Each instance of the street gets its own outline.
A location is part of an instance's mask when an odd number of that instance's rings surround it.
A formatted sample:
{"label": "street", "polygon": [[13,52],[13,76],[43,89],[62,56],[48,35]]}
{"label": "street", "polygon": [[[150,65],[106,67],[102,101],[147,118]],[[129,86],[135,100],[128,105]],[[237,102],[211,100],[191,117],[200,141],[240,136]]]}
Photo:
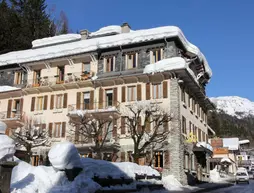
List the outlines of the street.
{"label": "street", "polygon": [[[250,184],[244,183],[239,184],[226,188],[216,190],[208,192],[211,193],[254,193],[254,180],[250,180]],[[208,193],[207,191],[206,193]]]}

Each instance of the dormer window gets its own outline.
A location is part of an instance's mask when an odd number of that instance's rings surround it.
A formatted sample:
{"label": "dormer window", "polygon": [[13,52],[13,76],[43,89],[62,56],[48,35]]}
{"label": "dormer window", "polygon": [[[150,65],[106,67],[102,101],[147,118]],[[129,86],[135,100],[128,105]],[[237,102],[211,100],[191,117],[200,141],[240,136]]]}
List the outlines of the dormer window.
{"label": "dormer window", "polygon": [[132,69],[137,67],[137,53],[130,53],[132,54],[128,54],[127,53],[126,58],[127,69]]}
{"label": "dormer window", "polygon": [[161,60],[163,56],[163,49],[159,48],[161,49],[156,49],[151,51],[151,63],[155,63]]}
{"label": "dormer window", "polygon": [[83,73],[90,74],[90,62],[88,63],[84,63],[83,61],[82,68]]}
{"label": "dormer window", "polygon": [[26,72],[20,71],[19,72],[15,72],[14,83],[14,84],[19,85],[20,84],[24,84],[26,74],[24,73]]}
{"label": "dormer window", "polygon": [[106,72],[111,72],[115,71],[115,56],[112,56],[104,58],[104,63],[105,69],[104,67],[105,71]]}

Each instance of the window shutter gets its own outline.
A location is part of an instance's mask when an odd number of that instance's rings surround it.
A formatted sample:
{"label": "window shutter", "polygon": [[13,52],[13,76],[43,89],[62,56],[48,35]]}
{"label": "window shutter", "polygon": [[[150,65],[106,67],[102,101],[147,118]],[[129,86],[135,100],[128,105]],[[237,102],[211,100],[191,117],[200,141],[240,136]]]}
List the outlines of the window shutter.
{"label": "window shutter", "polygon": [[126,130],[125,119],[124,117],[121,117],[121,134],[125,134]]}
{"label": "window shutter", "polygon": [[7,115],[7,118],[10,118],[11,117],[12,105],[12,100],[10,100],[12,99],[8,100]]}
{"label": "window shutter", "polygon": [[100,88],[99,91],[99,109],[102,109],[103,107],[103,100],[104,96],[103,98],[104,95],[103,88]]}
{"label": "window shutter", "polygon": [[31,111],[34,111],[35,109],[35,97],[32,97],[31,106]]}
{"label": "window shutter", "polygon": [[117,139],[115,138],[117,138],[117,120],[115,119],[113,119],[113,138]]}
{"label": "window shutter", "polygon": [[121,152],[121,162],[125,162],[125,152]]}
{"label": "window shutter", "polygon": [[54,97],[56,96],[52,95],[51,94],[50,106],[50,110],[54,109]]}
{"label": "window shutter", "polygon": [[150,83],[147,83],[146,86],[146,100],[150,100],[151,98],[150,87]]}
{"label": "window shutter", "polygon": [[167,98],[168,96],[167,97],[168,93],[168,81],[164,81],[163,84],[163,98]]}
{"label": "window shutter", "polygon": [[19,112],[22,119],[23,112],[23,108],[24,100],[22,97],[20,100],[20,112]]}
{"label": "window shutter", "polygon": [[64,93],[63,106],[63,108],[67,108],[68,94],[66,93]]}
{"label": "window shutter", "polygon": [[117,96],[117,88],[114,88],[113,91],[113,98],[114,104],[112,105],[117,106],[118,105],[117,102],[118,104],[117,99],[118,101]]}
{"label": "window shutter", "polygon": [[65,138],[66,130],[66,122],[62,122],[62,130],[61,137],[64,138]]}
{"label": "window shutter", "polygon": [[138,126],[137,130],[138,134],[141,134],[142,128],[141,121],[141,117],[138,117],[138,118],[137,122],[138,120],[137,128]]}
{"label": "window shutter", "polygon": [[125,102],[126,96],[126,87],[124,85],[122,88],[122,102]]}
{"label": "window shutter", "polygon": [[76,103],[76,109],[79,110],[81,105],[80,102],[81,104],[81,92],[77,92]]}
{"label": "window shutter", "polygon": [[146,132],[149,133],[151,132],[151,126],[149,118],[148,120],[145,124],[147,125],[145,125],[146,127]]}
{"label": "window shutter", "polygon": [[48,96],[46,96],[48,95],[44,96],[44,105],[43,110],[47,110]]}
{"label": "window shutter", "polygon": [[48,132],[49,137],[52,137],[53,123],[49,123],[49,127]]}
{"label": "window shutter", "polygon": [[165,132],[169,131],[169,125],[168,118],[166,118],[165,122],[163,124],[164,130]]}
{"label": "window shutter", "polygon": [[92,91],[94,90],[90,91],[90,100],[89,103],[90,101],[89,109],[93,109],[94,107],[94,91]]}
{"label": "window shutter", "polygon": [[163,166],[165,167],[163,168],[169,169],[170,167],[170,154],[169,150],[166,150],[164,153],[164,157],[165,157]]}
{"label": "window shutter", "polygon": [[142,89],[140,84],[138,84],[137,87],[137,100],[140,101],[141,101],[142,97],[142,90],[140,89]]}

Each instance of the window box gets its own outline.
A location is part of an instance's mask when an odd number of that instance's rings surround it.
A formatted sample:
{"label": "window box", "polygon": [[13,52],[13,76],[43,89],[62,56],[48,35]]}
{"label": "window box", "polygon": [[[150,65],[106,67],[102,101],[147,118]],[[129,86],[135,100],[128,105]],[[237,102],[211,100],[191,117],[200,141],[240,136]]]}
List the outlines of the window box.
{"label": "window box", "polygon": [[48,76],[45,76],[42,78],[47,79],[48,79]]}
{"label": "window box", "polygon": [[58,75],[53,76],[56,77],[56,78],[60,76]]}
{"label": "window box", "polygon": [[71,76],[73,74],[71,73],[67,73],[68,76]]}

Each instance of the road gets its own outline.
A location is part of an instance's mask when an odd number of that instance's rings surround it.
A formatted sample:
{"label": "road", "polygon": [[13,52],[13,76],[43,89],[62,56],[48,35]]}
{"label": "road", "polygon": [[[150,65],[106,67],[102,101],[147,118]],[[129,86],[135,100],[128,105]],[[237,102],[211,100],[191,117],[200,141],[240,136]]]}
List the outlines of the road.
{"label": "road", "polygon": [[250,180],[250,184],[244,183],[239,184],[226,188],[216,190],[208,192],[205,193],[254,193],[254,180]]}

